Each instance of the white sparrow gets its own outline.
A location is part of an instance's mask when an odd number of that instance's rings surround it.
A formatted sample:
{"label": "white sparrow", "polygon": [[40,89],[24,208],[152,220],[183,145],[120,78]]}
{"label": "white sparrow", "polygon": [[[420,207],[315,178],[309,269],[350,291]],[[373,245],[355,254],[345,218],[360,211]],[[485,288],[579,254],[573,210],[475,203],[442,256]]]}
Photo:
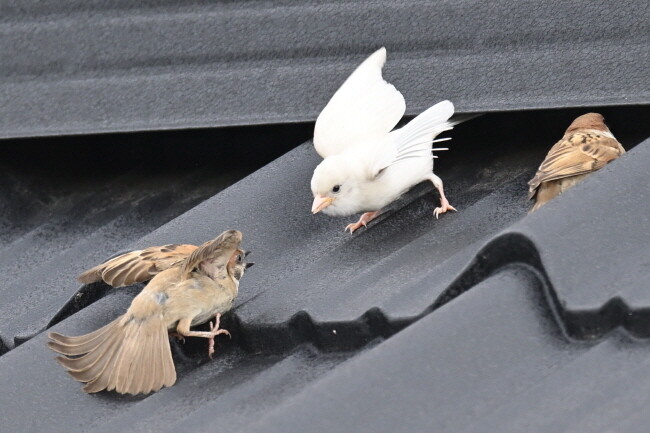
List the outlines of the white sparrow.
{"label": "white sparrow", "polygon": [[320,212],[334,216],[343,216],[365,211],[358,222],[346,226],[351,233],[375,218],[381,209],[398,198],[416,184],[426,180],[431,181],[440,193],[441,205],[434,210],[435,217],[450,210],[456,210],[449,203],[444,193],[442,180],[433,173],[433,150],[431,145],[437,135],[454,127],[449,120],[454,112],[454,105],[448,101],[443,101],[429,108],[400,129],[393,130],[405,112],[405,100],[400,92],[382,78],[382,68],[386,59],[386,49],[381,48],[364,61],[349,77],[337,91],[320,114],[315,124],[314,137],[315,149],[324,159],[315,169],[311,182],[311,188],[314,198],[312,209],[313,214]]}

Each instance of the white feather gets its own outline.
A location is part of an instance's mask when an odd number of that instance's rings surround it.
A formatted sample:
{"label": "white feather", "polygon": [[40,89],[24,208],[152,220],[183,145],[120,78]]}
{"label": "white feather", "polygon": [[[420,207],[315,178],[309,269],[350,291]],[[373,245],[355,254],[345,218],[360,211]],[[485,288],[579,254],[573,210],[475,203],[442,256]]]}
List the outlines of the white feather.
{"label": "white feather", "polygon": [[372,173],[376,174],[387,167],[415,154],[421,154],[425,157],[430,157],[431,145],[436,136],[445,131],[453,128],[453,124],[448,121],[454,112],[454,105],[449,101],[442,101],[426,110],[415,118],[404,127],[389,133],[390,139],[383,144],[381,150],[375,154],[376,158],[372,166]]}
{"label": "white feather", "polygon": [[314,137],[314,146],[319,155],[324,158],[343,152],[348,147],[357,143],[387,134],[394,128],[404,114],[405,110],[405,101],[403,95],[392,85],[386,82],[382,77],[382,69],[386,59],[386,49],[382,47],[365,60],[350,76],[337,91],[320,114],[315,124]]}
{"label": "white feather", "polygon": [[449,121],[455,110],[451,102],[443,101],[431,107],[400,129],[392,131],[405,112],[404,98],[393,86],[382,79],[381,71],[386,59],[386,51],[382,48],[372,55],[358,67],[335,94],[317,119],[314,134],[314,144],[317,151],[324,159],[315,169],[311,181],[311,187],[314,198],[311,211],[339,216],[362,212],[372,212],[382,209],[419,182],[430,180],[441,195],[441,206],[434,211],[435,216],[452,209],[444,195],[442,182],[433,172],[433,151],[447,149],[443,148],[432,149],[432,142],[448,140],[446,138],[434,140],[437,135],[452,128],[457,122]]}

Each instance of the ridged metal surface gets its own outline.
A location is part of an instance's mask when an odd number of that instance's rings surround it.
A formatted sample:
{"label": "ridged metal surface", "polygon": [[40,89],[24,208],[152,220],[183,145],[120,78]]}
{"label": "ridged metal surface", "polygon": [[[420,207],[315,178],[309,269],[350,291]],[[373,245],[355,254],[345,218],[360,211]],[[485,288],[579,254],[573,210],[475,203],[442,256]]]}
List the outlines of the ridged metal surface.
{"label": "ridged metal surface", "polygon": [[0,9],[0,138],[114,131],[151,130],[312,121],[345,78],[370,53],[384,44],[390,53],[384,74],[406,97],[408,114],[416,114],[441,99],[451,99],[460,112],[491,111],[557,107],[639,104],[650,102],[649,9],[647,1],[633,0],[620,2],[580,0],[541,2],[535,0],[486,2],[478,0],[419,2],[370,1],[366,2],[208,1],[174,2],[166,0],[112,2],[1,0]]}
{"label": "ridged metal surface", "polygon": [[[544,154],[580,110],[493,114],[465,123],[452,131],[451,150],[440,157],[435,168],[445,182],[447,194],[459,211],[436,220],[430,215],[437,201],[429,185],[419,185],[363,231],[353,236],[342,232],[349,219],[310,215],[309,177],[319,160],[309,141],[130,245],[134,248],[171,242],[200,242],[229,227],[241,228],[257,265],[244,277],[233,313],[223,321],[234,337],[218,341],[215,360],[205,359],[205,342],[193,341],[172,345],[179,378],[175,386],[146,397],[123,397],[110,392],[88,397],[53,360],[43,331],[0,358],[0,399],[6,431],[68,431],[71,424],[80,431],[333,431],[568,431],[603,432],[625,426],[632,430],[647,426],[648,414],[637,407],[647,404],[648,346],[637,340],[650,338],[649,302],[645,289],[650,224],[647,215],[650,146],[646,107],[599,108],[628,153],[533,214],[527,216],[526,185]],[[105,291],[99,286],[81,288],[69,283],[56,287],[56,293],[38,292],[52,299],[49,320],[63,307],[52,329],[72,336],[93,330],[122,313],[140,287]],[[60,303],[61,294],[87,296],[99,290],[104,297],[89,305]],[[12,329],[21,330],[42,319],[27,312],[16,318]],[[75,263],[81,267],[95,264],[95,257],[83,256]],[[34,282],[47,278],[37,270],[29,274]]]}
{"label": "ridged metal surface", "polygon": [[0,143],[0,302],[0,347],[10,348],[44,327],[52,317],[52,308],[58,309],[70,296],[70,288],[75,286],[75,277],[89,262],[100,261],[200,203],[309,137],[311,124],[291,127],[232,128],[227,130],[92,136],[10,141]]}

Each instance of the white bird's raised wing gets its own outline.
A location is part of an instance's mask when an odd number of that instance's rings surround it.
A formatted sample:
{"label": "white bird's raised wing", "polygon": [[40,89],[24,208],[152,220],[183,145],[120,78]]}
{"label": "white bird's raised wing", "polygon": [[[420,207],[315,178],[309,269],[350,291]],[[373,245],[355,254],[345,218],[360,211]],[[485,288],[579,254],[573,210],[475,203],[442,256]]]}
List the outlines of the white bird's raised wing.
{"label": "white bird's raised wing", "polygon": [[390,139],[385,141],[377,152],[372,165],[371,173],[374,177],[382,170],[392,164],[413,157],[431,157],[432,150],[448,150],[444,148],[438,149],[432,149],[431,143],[449,140],[449,138],[434,140],[436,136],[445,131],[452,129],[455,123],[448,121],[454,113],[454,105],[449,101],[445,100],[427,109],[403,127],[390,133]]}
{"label": "white bird's raised wing", "polygon": [[389,133],[399,121],[405,112],[405,101],[403,95],[392,85],[386,82],[382,77],[382,68],[386,60],[386,49],[382,47],[363,62],[348,78],[332,97],[320,114],[315,124],[314,137],[314,145],[316,150],[323,158],[339,153],[362,140]]}

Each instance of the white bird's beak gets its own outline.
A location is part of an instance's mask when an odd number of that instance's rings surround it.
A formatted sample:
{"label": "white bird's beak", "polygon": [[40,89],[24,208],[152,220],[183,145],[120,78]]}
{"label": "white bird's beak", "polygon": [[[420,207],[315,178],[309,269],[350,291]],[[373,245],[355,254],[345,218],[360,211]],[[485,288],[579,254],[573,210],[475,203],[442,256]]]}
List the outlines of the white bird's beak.
{"label": "white bird's beak", "polygon": [[315,214],[319,212],[323,209],[329,206],[334,200],[335,199],[331,197],[327,197],[320,194],[317,194],[314,198],[313,204],[311,209],[313,214]]}

